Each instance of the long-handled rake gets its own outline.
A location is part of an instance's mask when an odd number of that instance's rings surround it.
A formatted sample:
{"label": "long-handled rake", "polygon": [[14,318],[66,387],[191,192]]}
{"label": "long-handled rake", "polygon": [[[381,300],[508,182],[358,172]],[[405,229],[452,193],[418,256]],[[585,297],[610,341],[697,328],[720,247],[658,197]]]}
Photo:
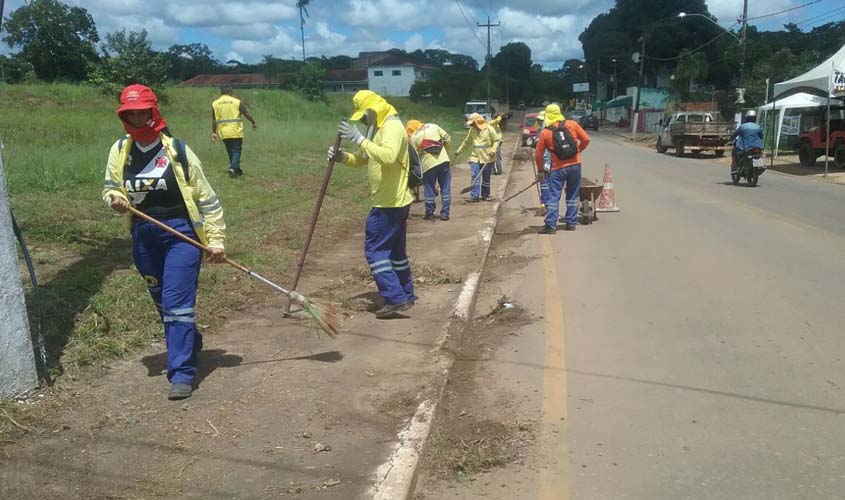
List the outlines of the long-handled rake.
{"label": "long-handled rake", "polygon": [[509,201],[523,193],[531,188],[540,182],[540,180],[535,180],[530,184],[509,197],[503,200],[502,203],[505,203]]}
{"label": "long-handled rake", "polygon": [[[289,297],[295,303],[307,314],[313,323],[330,337],[334,338],[338,335],[342,324],[342,316],[334,305],[318,301],[313,301],[295,291],[290,291],[274,283],[248,268],[225,257],[226,263]],[[188,243],[207,252],[209,248],[197,241],[145,214],[130,206],[127,210],[135,216],[171,233]]]}

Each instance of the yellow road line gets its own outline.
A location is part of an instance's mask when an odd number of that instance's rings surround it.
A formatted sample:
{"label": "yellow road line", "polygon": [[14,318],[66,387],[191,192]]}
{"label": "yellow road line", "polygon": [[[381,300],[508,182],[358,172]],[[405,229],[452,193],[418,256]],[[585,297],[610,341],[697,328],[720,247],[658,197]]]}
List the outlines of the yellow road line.
{"label": "yellow road line", "polygon": [[540,470],[540,479],[539,500],[568,500],[570,496],[568,476],[568,467],[569,461],[566,429],[567,419],[567,383],[566,374],[564,313],[561,294],[559,289],[555,257],[549,237],[541,237],[545,278],[544,365],[542,399],[541,443],[543,443],[544,466]]}

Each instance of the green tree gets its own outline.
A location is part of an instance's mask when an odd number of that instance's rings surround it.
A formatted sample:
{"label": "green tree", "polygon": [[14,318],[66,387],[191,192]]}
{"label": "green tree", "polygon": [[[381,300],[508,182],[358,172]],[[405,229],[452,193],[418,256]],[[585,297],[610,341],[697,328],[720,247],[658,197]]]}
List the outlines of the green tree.
{"label": "green tree", "polygon": [[92,71],[88,81],[97,86],[106,94],[115,95],[119,93],[121,89],[127,85],[138,83],[148,86],[158,93],[162,93],[168,77],[170,64],[167,57],[163,54],[153,51],[146,30],[139,32],[132,31],[128,33],[125,29],[106,35],[106,42],[103,46],[104,57],[101,63]]}
{"label": "green tree", "polygon": [[31,64],[38,78],[47,81],[62,79],[77,81],[85,79],[89,65],[98,60],[95,45],[100,40],[93,19],[86,9],[79,7],[71,7],[56,0],[33,0],[16,10],[5,20],[3,27],[7,34],[3,39],[12,49],[20,47],[20,55]]}
{"label": "green tree", "polygon": [[23,82],[29,74],[32,79],[33,71],[32,65],[18,54],[11,56],[0,55],[0,82],[13,84]]}
{"label": "green tree", "polygon": [[530,82],[530,70],[532,65],[531,50],[523,41],[504,45],[492,60],[492,68],[497,77],[497,86],[504,89],[507,97],[512,101],[522,100],[527,93]]}
{"label": "green tree", "polygon": [[213,57],[210,49],[207,45],[200,43],[192,43],[183,45],[177,44],[170,47],[166,53],[166,56],[170,64],[169,78],[178,81],[183,81],[200,74],[216,73],[223,69],[222,64]]}
{"label": "green tree", "polygon": [[416,102],[420,102],[424,96],[430,96],[432,88],[431,83],[426,81],[416,81],[411,87],[409,91],[409,97],[412,101]]}
{"label": "green tree", "polygon": [[314,62],[310,62],[301,66],[297,72],[295,78],[295,88],[309,100],[313,101],[325,99],[323,91],[323,81],[325,74],[325,69],[318,63]]}
{"label": "green tree", "polygon": [[672,84],[674,90],[682,98],[686,99],[689,94],[689,89],[691,84],[697,82],[707,74],[708,64],[706,55],[702,52],[692,52],[687,49],[682,52],[675,69],[675,78]]}

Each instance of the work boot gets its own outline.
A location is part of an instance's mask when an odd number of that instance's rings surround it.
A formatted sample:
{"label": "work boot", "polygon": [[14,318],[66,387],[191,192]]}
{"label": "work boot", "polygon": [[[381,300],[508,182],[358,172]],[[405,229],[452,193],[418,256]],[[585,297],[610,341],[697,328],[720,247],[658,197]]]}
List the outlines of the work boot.
{"label": "work boot", "polygon": [[230,168],[228,171],[228,175],[230,178],[234,178],[237,176],[237,172],[233,169]]}
{"label": "work boot", "polygon": [[172,383],[168,397],[169,400],[180,400],[188,398],[192,395],[192,387],[190,384],[176,383]]}
{"label": "work boot", "polygon": [[415,305],[415,300],[410,300],[412,301],[407,301],[399,305],[399,311],[404,311],[410,309]]}
{"label": "work boot", "polygon": [[545,225],[538,233],[539,234],[547,234],[551,235],[556,233],[556,228],[549,226]]}
{"label": "work boot", "polygon": [[576,224],[572,224],[566,223],[564,229],[566,231],[575,231],[577,227],[577,225]]}
{"label": "work boot", "polygon": [[407,310],[406,303],[402,303],[400,304],[385,304],[379,309],[375,311],[376,318],[382,319],[387,318],[393,315],[397,312],[404,310],[403,307]]}
{"label": "work boot", "polygon": [[443,221],[447,221],[450,220],[450,216],[447,214],[441,214],[440,218],[442,222]]}
{"label": "work boot", "polygon": [[479,198],[469,197],[470,198],[465,198],[466,203],[467,202],[474,203],[481,201],[480,200]]}
{"label": "work boot", "polygon": [[432,213],[425,213],[423,219],[426,220],[433,220],[434,217]]}

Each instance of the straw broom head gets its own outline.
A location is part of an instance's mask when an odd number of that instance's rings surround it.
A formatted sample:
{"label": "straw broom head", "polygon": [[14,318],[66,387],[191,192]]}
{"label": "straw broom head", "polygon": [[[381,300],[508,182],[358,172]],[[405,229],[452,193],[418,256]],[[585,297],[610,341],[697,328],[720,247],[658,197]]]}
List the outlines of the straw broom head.
{"label": "straw broom head", "polygon": [[313,301],[294,291],[290,294],[293,301],[298,304],[309,317],[312,323],[330,337],[334,338],[338,336],[343,323],[343,317],[336,306],[330,303],[319,301]]}

